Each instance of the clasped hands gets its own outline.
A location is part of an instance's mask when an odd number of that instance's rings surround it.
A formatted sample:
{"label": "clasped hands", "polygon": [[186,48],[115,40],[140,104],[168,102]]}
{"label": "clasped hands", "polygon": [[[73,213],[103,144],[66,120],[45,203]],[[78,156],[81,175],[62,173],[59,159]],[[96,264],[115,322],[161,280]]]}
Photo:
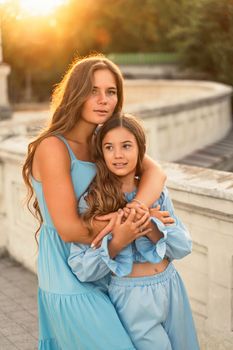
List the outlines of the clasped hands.
{"label": "clasped hands", "polygon": [[126,246],[136,239],[142,236],[146,236],[154,243],[162,237],[162,235],[155,225],[152,224],[150,218],[155,217],[161,221],[165,225],[169,225],[173,224],[175,220],[171,217],[168,211],[161,211],[159,206],[152,208],[148,209],[145,204],[135,200],[127,204],[123,209],[119,209],[117,212],[113,212],[108,214],[96,217],[95,220],[105,222],[107,222],[107,224],[98,234],[94,239],[91,245],[91,247],[95,248],[99,247],[104,236],[110,232],[111,232],[115,239],[119,239],[119,244],[122,248]]}

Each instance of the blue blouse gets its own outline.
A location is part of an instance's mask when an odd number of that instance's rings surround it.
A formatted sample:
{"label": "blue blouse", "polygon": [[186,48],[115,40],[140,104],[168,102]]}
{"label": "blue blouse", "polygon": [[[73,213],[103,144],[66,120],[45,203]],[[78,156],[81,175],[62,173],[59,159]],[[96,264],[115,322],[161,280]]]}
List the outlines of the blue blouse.
{"label": "blue blouse", "polygon": [[[171,217],[175,218],[175,223],[166,227],[158,218],[151,217],[151,221],[155,224],[162,233],[163,237],[155,243],[151,242],[147,237],[140,237],[120,251],[118,255],[113,259],[109,256],[108,243],[112,238],[111,233],[105,236],[100,247],[94,250],[88,245],[76,243],[72,243],[70,249],[70,254],[68,259],[68,263],[74,273],[80,281],[92,282],[100,279],[107,275],[111,271],[116,275],[120,277],[126,276],[131,273],[133,264],[143,262],[159,263],[165,256],[170,260],[182,258],[191,252],[192,246],[191,238],[189,232],[180,220],[175,214],[173,204],[165,187],[159,199],[154,203],[152,207],[160,206],[162,211],[169,211]],[[125,194],[126,199],[129,203],[135,197],[136,191]],[[82,198],[80,211],[85,210],[85,202]]]}

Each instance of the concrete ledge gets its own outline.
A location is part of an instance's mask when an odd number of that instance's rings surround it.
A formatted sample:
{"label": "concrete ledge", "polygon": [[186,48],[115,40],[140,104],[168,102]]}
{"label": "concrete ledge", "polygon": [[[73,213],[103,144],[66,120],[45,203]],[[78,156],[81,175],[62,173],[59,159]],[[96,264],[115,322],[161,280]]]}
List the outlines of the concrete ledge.
{"label": "concrete ledge", "polygon": [[[125,93],[126,97],[125,106],[125,111],[133,113],[141,117],[143,120],[147,135],[148,143],[148,152],[153,158],[161,160],[172,161],[180,159],[197,150],[222,139],[229,131],[232,127],[232,122],[231,99],[232,88],[221,84],[210,82],[200,81],[140,80],[128,81],[125,81]],[[50,115],[50,111],[23,111],[15,113],[10,121],[0,121],[0,141],[15,135],[36,135],[44,125],[46,120]]]}
{"label": "concrete ledge", "polygon": [[141,117],[143,121],[147,133],[148,145],[148,152],[153,158],[161,160],[172,161],[180,159],[193,152],[208,145],[218,141],[225,137],[232,127],[232,121],[231,100],[232,88],[221,84],[203,81],[191,81],[143,80],[125,82],[126,105],[125,110]]}
{"label": "concrete ledge", "polygon": [[184,259],[175,263],[185,282],[187,288],[195,318],[199,337],[202,349],[217,350],[221,349],[230,350],[233,346],[233,289],[232,285],[233,267],[232,258],[233,252],[233,174],[225,172],[169,163],[162,163],[163,168],[165,169],[168,175],[168,187],[175,206],[176,212],[182,219],[191,232],[193,243],[193,251],[191,255]]}
{"label": "concrete ledge", "polygon": [[0,121],[3,120],[10,119],[12,115],[12,109],[11,109],[9,105],[9,107],[7,106],[0,106]]}

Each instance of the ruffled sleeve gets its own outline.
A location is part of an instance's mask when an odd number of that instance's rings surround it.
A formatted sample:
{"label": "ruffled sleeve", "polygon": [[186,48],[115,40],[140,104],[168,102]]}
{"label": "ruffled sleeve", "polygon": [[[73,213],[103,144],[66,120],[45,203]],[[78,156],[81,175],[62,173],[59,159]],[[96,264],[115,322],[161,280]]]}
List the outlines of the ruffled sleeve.
{"label": "ruffled sleeve", "polygon": [[68,263],[71,268],[72,272],[76,275],[79,280],[83,282],[91,282],[96,281],[104,277],[111,271],[119,277],[127,275],[132,271],[133,260],[132,255],[132,250],[131,246],[128,246],[121,251],[114,259],[111,259],[108,249],[108,242],[112,239],[112,235],[108,234],[103,238],[102,243],[100,248],[93,249],[88,245],[73,243],[71,244],[70,253],[68,260]]}
{"label": "ruffled sleeve", "polygon": [[167,235],[166,244],[167,245],[166,252],[166,256],[168,256],[170,260],[175,259],[180,259],[191,253],[192,249],[192,242],[190,234],[188,230],[179,218],[175,214],[173,204],[169,196],[167,189],[165,187],[164,192],[164,196],[163,200],[161,204],[161,210],[168,210],[171,217],[175,218],[175,223],[171,225],[166,226]]}
{"label": "ruffled sleeve", "polygon": [[163,237],[158,241],[155,244],[145,237],[139,238],[135,242],[137,249],[140,253],[146,260],[150,262],[155,263],[159,262],[166,256],[171,260],[176,259],[180,259],[192,252],[192,243],[190,235],[187,229],[183,224],[179,218],[175,214],[173,205],[168,193],[168,190],[165,188],[162,194],[158,203],[161,207],[161,211],[169,211],[171,217],[175,218],[175,223],[171,225],[166,226],[158,219],[154,217],[151,218],[152,222],[157,225],[158,229],[163,233]]}
{"label": "ruffled sleeve", "polygon": [[110,234],[106,236],[105,236],[102,242],[102,244],[100,248],[100,255],[102,259],[112,272],[116,275],[120,277],[125,276],[131,273],[133,264],[133,260],[132,249],[131,245],[129,245],[121,250],[115,258],[113,259],[110,257],[108,249],[108,242],[112,239],[112,235]]}
{"label": "ruffled sleeve", "polygon": [[156,225],[157,225],[158,229],[162,232],[164,236],[158,241],[157,241],[155,245],[151,240],[144,236],[139,238],[135,240],[135,244],[137,249],[146,261],[153,263],[159,263],[164,257],[166,253],[166,243],[167,235],[166,226],[159,220],[157,218],[151,217],[151,221]]}

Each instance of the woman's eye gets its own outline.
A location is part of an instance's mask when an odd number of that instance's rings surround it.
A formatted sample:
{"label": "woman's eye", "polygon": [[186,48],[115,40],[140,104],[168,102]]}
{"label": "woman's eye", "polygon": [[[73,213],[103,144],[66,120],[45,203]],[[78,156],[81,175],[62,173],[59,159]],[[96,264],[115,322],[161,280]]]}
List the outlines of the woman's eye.
{"label": "woman's eye", "polygon": [[123,146],[126,150],[127,149],[131,148],[131,144],[126,144]]}
{"label": "woman's eye", "polygon": [[107,146],[106,145],[105,150],[111,151],[113,148],[113,146]]}
{"label": "woman's eye", "polygon": [[116,91],[114,90],[109,90],[108,93],[111,97],[112,96],[116,95]]}
{"label": "woman's eye", "polygon": [[96,89],[92,89],[92,94],[95,95],[97,94],[97,90]]}

